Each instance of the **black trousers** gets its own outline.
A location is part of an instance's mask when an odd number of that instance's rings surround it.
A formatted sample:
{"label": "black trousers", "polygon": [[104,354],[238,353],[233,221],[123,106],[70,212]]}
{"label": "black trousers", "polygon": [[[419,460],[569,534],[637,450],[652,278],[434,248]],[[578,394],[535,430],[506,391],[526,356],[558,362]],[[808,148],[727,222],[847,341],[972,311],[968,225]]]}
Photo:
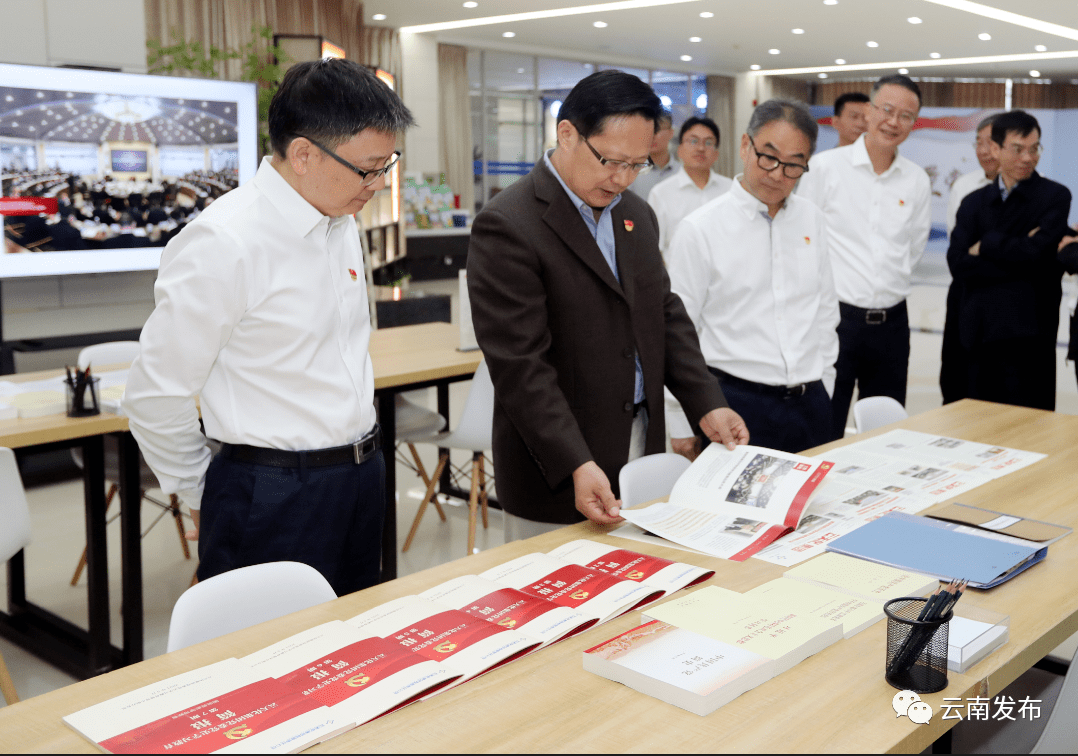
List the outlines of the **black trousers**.
{"label": "black trousers", "polygon": [[970,350],[968,398],[1054,411],[1056,400],[1056,353],[1054,335],[992,341]]}
{"label": "black trousers", "polygon": [[968,351],[961,343],[958,312],[960,308],[961,294],[956,284],[952,283],[948,291],[946,313],[942,343],[940,381],[943,404],[948,404],[969,397],[970,356]]}
{"label": "black trousers", "polygon": [[831,440],[831,403],[821,380],[809,383],[803,395],[783,395],[771,387],[743,380],[709,368],[717,376],[729,406],[743,418],[750,433],[750,443],[754,445],[794,453],[826,443]]}
{"label": "black trousers", "polygon": [[910,335],[907,306],[904,301],[885,311],[886,315],[873,315],[879,310],[865,310],[840,301],[839,354],[836,363],[836,383],[832,401],[833,423],[833,439],[843,437],[856,383],[859,399],[874,396],[889,396],[904,405],[906,397],[910,346]]}
{"label": "black trousers", "polygon": [[385,461],[380,450],[360,465],[348,464],[302,469],[250,464],[215,456],[208,469],[201,511],[198,578],[202,580],[236,568],[274,561],[295,561],[311,565],[325,577],[339,597],[376,584],[380,577],[382,531],[385,502]]}

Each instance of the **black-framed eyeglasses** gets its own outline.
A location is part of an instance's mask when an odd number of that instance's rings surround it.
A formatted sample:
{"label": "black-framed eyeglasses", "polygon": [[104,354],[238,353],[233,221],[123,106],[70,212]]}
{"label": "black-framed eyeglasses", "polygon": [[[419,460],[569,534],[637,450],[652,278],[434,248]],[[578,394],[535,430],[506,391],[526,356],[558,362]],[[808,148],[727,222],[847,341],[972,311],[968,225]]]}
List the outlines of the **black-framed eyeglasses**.
{"label": "black-framed eyeglasses", "polygon": [[760,168],[768,172],[770,172],[781,166],[783,174],[786,178],[793,179],[798,179],[805,173],[809,171],[809,166],[800,164],[785,162],[772,155],[759,152],[756,148],[752,137],[749,136],[750,143],[757,157],[757,163]]}
{"label": "black-framed eyeglasses", "polygon": [[626,171],[631,172],[634,176],[643,174],[651,170],[654,164],[650,157],[643,163],[632,163],[604,158],[590,143],[582,134],[581,138],[591,151],[601,165],[610,169],[615,173],[620,173]]}
{"label": "black-framed eyeglasses", "polygon": [[297,134],[294,136],[305,138],[326,154],[361,177],[363,187],[369,186],[375,183],[383,176],[387,176],[392,169],[397,165],[401,155],[401,151],[395,151],[387,164],[382,168],[368,171],[357,167],[317,141],[304,135]]}

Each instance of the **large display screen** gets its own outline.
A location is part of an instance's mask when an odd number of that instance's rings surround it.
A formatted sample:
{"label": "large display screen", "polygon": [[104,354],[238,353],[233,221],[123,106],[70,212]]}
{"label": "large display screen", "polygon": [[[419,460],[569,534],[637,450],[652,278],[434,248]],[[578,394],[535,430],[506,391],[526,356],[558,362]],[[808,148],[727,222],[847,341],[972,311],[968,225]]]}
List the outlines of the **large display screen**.
{"label": "large display screen", "polygon": [[[209,204],[255,174],[257,167],[257,94],[255,84],[0,64],[0,212],[4,217],[4,254],[0,254],[0,278],[157,269],[163,246]],[[55,212],[31,213],[26,207],[56,207]]]}

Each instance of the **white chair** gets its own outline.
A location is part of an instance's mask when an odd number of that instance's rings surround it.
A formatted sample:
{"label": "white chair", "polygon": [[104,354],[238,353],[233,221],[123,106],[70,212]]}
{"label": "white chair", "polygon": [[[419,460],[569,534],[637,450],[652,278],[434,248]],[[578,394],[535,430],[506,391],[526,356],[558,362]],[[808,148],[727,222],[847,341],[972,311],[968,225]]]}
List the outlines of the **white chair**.
{"label": "white chair", "polygon": [[172,612],[167,647],[170,652],[233,632],[338,598],[327,580],[311,566],[295,562],[272,562],[235,569],[199,582],[181,595]]}
{"label": "white chair", "polygon": [[449,459],[449,449],[456,449],[472,451],[471,487],[468,505],[469,509],[468,555],[474,553],[477,514],[481,509],[483,528],[488,528],[487,485],[484,451],[492,447],[492,432],[494,397],[494,389],[485,360],[476,369],[460,422],[453,432],[439,434],[428,440],[447,450],[440,454],[435,470],[430,479],[423,499],[402,549],[405,553],[409,548],[428,504],[433,500],[438,481]]}
{"label": "white chair", "polygon": [[[143,538],[166,515],[172,515],[177,529],[181,546],[185,559],[191,559],[191,552],[184,534],[185,530],[180,502],[177,496],[171,494],[167,503],[147,494],[147,490],[158,487],[158,481],[148,466],[140,459],[140,497],[161,509],[158,515],[142,533]],[[84,370],[89,366],[101,366],[131,363],[139,353],[139,341],[119,341],[92,345],[81,350],[77,359],[78,368]],[[105,437],[105,477],[110,483],[106,498],[106,511],[111,504],[118,489],[119,469],[119,455],[113,439]],[[85,547],[70,582],[72,586],[76,585],[86,564],[86,551]],[[81,470],[83,464],[81,450],[74,449],[71,455]],[[119,515],[114,515],[110,522]]]}
{"label": "white chair", "polygon": [[[8,448],[0,448],[0,529],[0,562],[6,562],[30,543],[30,518],[28,505],[13,451]],[[9,706],[19,701],[13,681],[1,654],[0,657],[0,691]]]}
{"label": "white chair", "polygon": [[631,508],[640,504],[668,496],[677,480],[691,464],[687,458],[679,454],[667,453],[660,453],[641,457],[623,466],[619,474],[620,496],[623,508]]}
{"label": "white chair", "polygon": [[[402,394],[396,394],[395,399],[395,416],[396,438],[398,445],[402,443],[406,444],[411,454],[410,460],[401,453],[398,448],[394,450],[397,461],[418,474],[426,488],[430,486],[431,480],[414,444],[433,440],[446,427],[446,420],[440,413],[432,411],[409,400]],[[442,521],[446,522],[446,514],[435,496],[432,501]]]}
{"label": "white chair", "polygon": [[1078,650],[1076,650],[1055,703],[1044,729],[1030,753],[1078,753],[1078,671]]}
{"label": "white chair", "polygon": [[855,404],[853,409],[855,425],[857,433],[863,433],[908,418],[908,413],[901,403],[890,397],[884,396],[875,396],[858,400]]}

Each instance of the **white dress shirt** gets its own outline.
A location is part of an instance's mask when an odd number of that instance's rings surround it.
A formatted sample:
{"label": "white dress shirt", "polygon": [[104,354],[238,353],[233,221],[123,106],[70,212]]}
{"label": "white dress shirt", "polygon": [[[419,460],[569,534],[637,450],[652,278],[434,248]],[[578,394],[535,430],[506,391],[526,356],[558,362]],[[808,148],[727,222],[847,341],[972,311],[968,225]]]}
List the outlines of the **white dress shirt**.
{"label": "white dress shirt", "polygon": [[898,153],[887,170],[878,175],[873,168],[862,135],[854,144],[818,153],[809,161],[810,170],[801,178],[797,193],[816,204],[826,217],[836,292],[840,301],[866,309],[885,309],[898,304],[908,297],[912,272],[924,251],[930,231],[931,183],[925,171]]}
{"label": "white dress shirt", "polygon": [[693,211],[728,191],[732,183],[731,179],[709,171],[708,181],[703,188],[699,188],[683,167],[680,171],[656,184],[649,193],[647,200],[656,214],[659,226],[660,235],[659,246],[664,255],[668,250],[675,228],[680,221]]}
{"label": "white dress shirt", "polygon": [[651,190],[655,185],[678,172],[682,167],[679,161],[675,157],[671,157],[667,164],[661,168],[657,167],[646,173],[637,177],[630,186],[629,190],[646,200]]}
{"label": "white dress shirt", "polygon": [[991,180],[987,177],[982,168],[963,175],[953,182],[950,192],[947,211],[947,227],[948,237],[953,232],[957,221],[957,213],[963,199],[974,191],[990,184]]}
{"label": "white dress shirt", "polygon": [[[702,353],[708,365],[742,379],[774,386],[788,386],[822,380],[829,395],[833,392],[838,345],[837,327],[839,316],[829,257],[829,239],[823,214],[812,202],[791,195],[772,220],[765,205],[743,188],[738,175],[728,192],[687,216],[676,229],[667,258],[672,290],[680,296],[699,334]],[[667,422],[672,438],[685,438],[694,434],[673,397],[667,392]]]}
{"label": "white dress shirt", "polygon": [[328,218],[302,198],[266,159],[253,180],[218,199],[164,249],[155,288],[156,306],[141,334],[141,353],[132,365],[123,401],[135,439],[166,493],[177,493],[193,508],[199,508],[210,454],[200,429],[195,397],[199,396],[207,436],[224,442],[295,451],[338,447],[360,439],[375,425],[373,369],[369,355],[370,323],[361,247],[353,217]]}

